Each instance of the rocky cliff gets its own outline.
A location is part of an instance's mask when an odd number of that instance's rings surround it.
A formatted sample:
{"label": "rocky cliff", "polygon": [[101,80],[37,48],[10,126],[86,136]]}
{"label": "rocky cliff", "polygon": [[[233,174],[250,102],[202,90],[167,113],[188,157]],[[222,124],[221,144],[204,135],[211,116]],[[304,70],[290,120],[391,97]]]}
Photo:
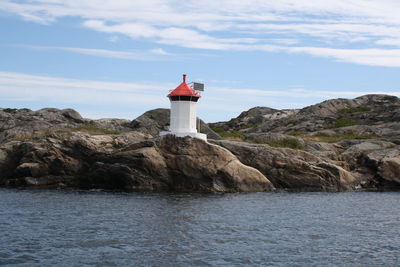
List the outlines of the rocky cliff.
{"label": "rocky cliff", "polygon": [[158,137],[159,131],[168,129],[169,109],[158,109],[147,112],[132,121],[116,119],[91,120],[82,118],[75,110],[44,109],[37,111],[22,109],[0,109],[0,186],[8,187],[63,188],[99,188],[115,190],[230,192],[286,190],[290,191],[396,190],[400,189],[400,102],[397,97],[382,95],[368,95],[353,99],[339,99],[331,100],[299,110],[277,110],[265,107],[256,107],[227,122],[221,122],[208,125],[202,122],[202,131],[208,134],[209,142],[190,138]]}
{"label": "rocky cliff", "polygon": [[61,188],[70,187],[88,189],[94,188],[126,190],[151,191],[228,192],[255,191],[271,191],[275,188],[266,177],[256,169],[243,164],[230,152],[222,147],[207,143],[201,140],[189,138],[178,138],[170,136],[149,139],[143,134],[136,132],[117,135],[91,135],[78,132],[69,133],[54,133],[38,138],[22,141],[10,141],[0,146],[0,186],[18,187]]}

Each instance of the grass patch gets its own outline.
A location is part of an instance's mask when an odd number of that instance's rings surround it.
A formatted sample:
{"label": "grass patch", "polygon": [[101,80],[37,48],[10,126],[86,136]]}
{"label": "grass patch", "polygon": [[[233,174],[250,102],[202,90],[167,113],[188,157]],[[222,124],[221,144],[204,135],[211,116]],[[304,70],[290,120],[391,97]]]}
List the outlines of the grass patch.
{"label": "grass patch", "polygon": [[344,140],[364,139],[372,139],[379,138],[378,136],[374,135],[369,135],[349,134],[338,135],[330,136],[324,133],[317,133],[316,135],[312,136],[309,137],[309,140],[312,141],[323,142],[332,143]]}
{"label": "grass patch", "polygon": [[223,138],[226,139],[228,139],[238,141],[242,140],[242,138],[245,133],[241,131],[235,130],[226,131],[224,128],[220,127],[210,127],[210,128]]}
{"label": "grass patch", "polygon": [[93,135],[100,135],[107,134],[111,135],[118,134],[122,133],[120,131],[112,130],[101,128],[98,127],[93,124],[88,123],[74,128],[63,130],[58,131],[61,132],[84,132]]}
{"label": "grass patch", "polygon": [[214,131],[218,133],[225,132],[227,131],[222,127],[209,127]]}
{"label": "grass patch", "polygon": [[371,110],[372,109],[366,106],[357,106],[359,107],[351,108],[346,108],[339,110],[339,113],[344,114],[351,114],[363,112],[367,112]]}
{"label": "grass patch", "polygon": [[284,138],[279,140],[273,141],[262,142],[255,140],[256,143],[262,143],[267,144],[273,147],[287,148],[298,149],[304,149],[304,145],[298,140],[294,138]]}
{"label": "grass patch", "polygon": [[294,136],[302,136],[306,134],[304,132],[296,131],[292,131],[290,132],[286,132],[283,134]]}
{"label": "grass patch", "polygon": [[343,118],[339,118],[332,124],[327,126],[327,129],[339,128],[343,127],[356,125],[356,122],[353,120],[349,118],[341,117]]}

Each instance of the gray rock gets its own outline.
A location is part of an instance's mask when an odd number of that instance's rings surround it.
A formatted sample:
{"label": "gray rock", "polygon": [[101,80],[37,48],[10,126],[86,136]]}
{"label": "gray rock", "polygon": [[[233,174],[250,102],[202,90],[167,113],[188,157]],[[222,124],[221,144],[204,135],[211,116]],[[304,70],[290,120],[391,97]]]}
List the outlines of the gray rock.
{"label": "gray rock", "polygon": [[388,142],[376,140],[371,140],[365,141],[365,140],[357,144],[353,145],[346,149],[344,153],[344,154],[353,153],[358,153],[367,151],[380,150],[395,146],[395,144]]}
{"label": "gray rock", "polygon": [[282,148],[273,148],[267,145],[252,144],[223,140],[225,141],[213,141],[213,143],[224,147],[237,156],[242,163],[255,168],[262,172],[272,183],[276,188],[297,191],[336,191],[347,190],[357,183],[357,179],[349,172],[342,168],[305,151]]}
{"label": "gray rock", "polygon": [[63,109],[62,111],[61,109],[61,114],[66,117],[66,118],[71,119],[78,123],[83,123],[84,121],[84,120],[78,112],[72,109]]}
{"label": "gray rock", "polygon": [[383,179],[388,182],[393,183],[392,186],[400,184],[400,150],[397,146],[396,148],[387,149],[376,151],[369,153],[365,156],[367,162],[377,169],[377,174]]}
{"label": "gray rock", "polygon": [[330,151],[335,152],[342,148],[343,147],[336,145],[338,144],[334,144],[322,142],[308,142],[307,145],[307,149],[317,151]]}

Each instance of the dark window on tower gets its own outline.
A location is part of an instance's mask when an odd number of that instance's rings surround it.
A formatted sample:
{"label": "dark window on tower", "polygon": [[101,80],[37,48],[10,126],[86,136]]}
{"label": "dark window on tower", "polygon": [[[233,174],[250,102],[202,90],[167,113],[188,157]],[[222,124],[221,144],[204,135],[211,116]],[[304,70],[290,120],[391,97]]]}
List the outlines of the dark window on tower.
{"label": "dark window on tower", "polygon": [[200,97],[188,96],[170,96],[170,100],[175,101],[190,101],[197,102],[199,98]]}

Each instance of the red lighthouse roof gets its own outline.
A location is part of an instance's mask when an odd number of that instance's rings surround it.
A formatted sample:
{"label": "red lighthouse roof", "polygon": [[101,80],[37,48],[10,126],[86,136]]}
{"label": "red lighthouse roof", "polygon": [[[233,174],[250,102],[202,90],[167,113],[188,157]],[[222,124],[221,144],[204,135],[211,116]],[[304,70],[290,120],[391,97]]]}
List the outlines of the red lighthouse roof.
{"label": "red lighthouse roof", "polygon": [[201,97],[201,95],[197,92],[190,86],[186,83],[186,74],[183,74],[183,82],[175,89],[171,91],[168,95],[168,97],[173,96],[186,96]]}

